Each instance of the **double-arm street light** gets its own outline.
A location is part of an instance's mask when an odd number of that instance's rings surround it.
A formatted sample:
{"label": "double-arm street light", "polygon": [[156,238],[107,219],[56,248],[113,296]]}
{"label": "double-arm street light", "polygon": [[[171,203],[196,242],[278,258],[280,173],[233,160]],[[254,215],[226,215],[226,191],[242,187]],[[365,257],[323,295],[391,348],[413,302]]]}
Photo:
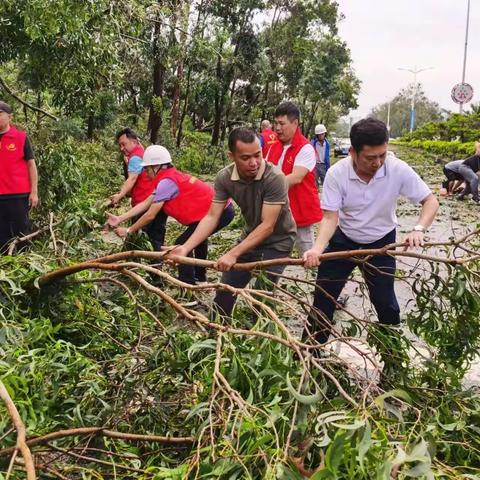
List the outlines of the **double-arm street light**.
{"label": "double-arm street light", "polygon": [[412,73],[414,76],[413,88],[413,92],[411,101],[410,122],[410,132],[414,131],[415,125],[415,104],[417,93],[418,86],[417,81],[417,75],[422,72],[432,69],[433,67],[418,69],[415,65],[415,69],[399,68],[399,70],[406,71]]}

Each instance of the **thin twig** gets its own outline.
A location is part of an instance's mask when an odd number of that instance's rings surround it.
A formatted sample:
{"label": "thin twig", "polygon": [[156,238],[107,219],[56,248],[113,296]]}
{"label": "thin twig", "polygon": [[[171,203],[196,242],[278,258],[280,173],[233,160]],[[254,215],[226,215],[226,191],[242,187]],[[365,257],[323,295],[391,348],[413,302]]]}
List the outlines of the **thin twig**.
{"label": "thin twig", "polygon": [[[82,428],[77,428],[62,430],[50,433],[43,436],[34,438],[26,441],[26,445],[33,447],[33,446],[49,442],[56,439],[80,435],[89,435],[94,434],[104,436],[110,438],[116,438],[129,441],[154,442],[169,444],[188,444],[195,443],[196,439],[193,437],[178,437],[151,435],[145,435],[126,433],[109,430],[101,427],[84,427]],[[15,447],[11,447],[0,450],[0,457],[13,453]]]}
{"label": "thin twig", "polygon": [[16,94],[12,91],[10,87],[6,84],[5,80],[0,76],[0,83],[3,87],[6,92],[11,96],[21,103],[21,104],[34,111],[41,113],[46,116],[56,121],[60,120],[57,117],[50,113],[44,110],[34,106],[22,99]]}
{"label": "thin twig", "polygon": [[17,439],[16,446],[9,449],[9,453],[13,453],[16,457],[16,451],[20,451],[21,454],[25,462],[25,468],[28,480],[35,480],[36,476],[33,458],[26,441],[26,431],[25,426],[18,412],[18,411],[2,381],[0,379],[0,397],[3,401],[10,416],[17,432]]}

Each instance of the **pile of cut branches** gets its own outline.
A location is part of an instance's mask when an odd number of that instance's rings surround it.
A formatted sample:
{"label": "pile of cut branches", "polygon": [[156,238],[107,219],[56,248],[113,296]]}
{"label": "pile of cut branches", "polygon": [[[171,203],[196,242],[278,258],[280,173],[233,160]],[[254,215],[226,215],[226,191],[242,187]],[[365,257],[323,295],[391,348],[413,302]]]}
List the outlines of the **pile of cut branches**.
{"label": "pile of cut branches", "polygon": [[[454,241],[428,244],[423,252],[386,249],[325,254],[323,258],[346,257],[367,264],[372,255],[393,254],[402,265],[400,281],[408,284],[417,303],[406,318],[409,329],[380,326],[367,311],[353,312],[339,304],[343,320],[327,344],[317,344],[311,337],[304,340],[292,329],[292,319],[303,319],[310,308],[312,283],[301,275],[284,274],[278,286],[262,290],[238,289],[217,282],[193,286],[178,281],[163,262],[163,253],[139,251],[123,252],[51,269],[33,278],[31,267],[40,263],[34,254],[2,259],[6,282],[1,283],[2,308],[0,393],[8,414],[0,416],[2,445],[0,461],[7,478],[35,477],[35,472],[45,478],[213,478],[222,479],[451,478],[474,478],[480,466],[478,418],[480,395],[461,382],[476,357],[480,339],[480,292],[478,231]],[[212,314],[211,297],[218,289],[229,289],[239,300],[235,314],[228,323]],[[237,265],[233,268],[254,270],[258,276],[269,262]],[[214,263],[173,256],[174,261],[214,267]],[[184,302],[186,295],[199,300],[200,306],[190,307]],[[299,266],[302,261],[285,258],[276,262]]]}

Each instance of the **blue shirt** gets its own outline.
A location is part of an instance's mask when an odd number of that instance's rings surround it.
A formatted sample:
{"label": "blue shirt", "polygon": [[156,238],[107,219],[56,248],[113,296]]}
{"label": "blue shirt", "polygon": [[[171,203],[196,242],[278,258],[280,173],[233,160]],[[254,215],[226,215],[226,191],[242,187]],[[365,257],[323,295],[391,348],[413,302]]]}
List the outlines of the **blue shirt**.
{"label": "blue shirt", "polygon": [[131,157],[128,162],[128,173],[140,174],[141,173],[143,169],[142,164],[142,159],[140,156],[134,155],[136,156]]}

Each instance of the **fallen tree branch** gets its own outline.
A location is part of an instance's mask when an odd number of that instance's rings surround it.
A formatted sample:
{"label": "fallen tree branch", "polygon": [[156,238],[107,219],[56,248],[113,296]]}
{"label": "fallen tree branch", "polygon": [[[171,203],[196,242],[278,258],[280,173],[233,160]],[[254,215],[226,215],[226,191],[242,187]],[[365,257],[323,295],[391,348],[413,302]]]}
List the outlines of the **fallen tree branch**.
{"label": "fallen tree branch", "polygon": [[8,250],[8,255],[12,255],[14,251],[17,244],[23,242],[30,240],[49,230],[60,223],[60,221],[57,221],[50,225],[43,227],[36,231],[27,235],[21,237],[17,237],[10,242]]}
{"label": "fallen tree branch", "polygon": [[42,114],[58,122],[59,118],[50,113],[40,108],[34,106],[22,99],[16,94],[12,91],[10,87],[6,84],[5,80],[0,76],[0,83],[5,91],[11,96],[21,103],[23,105],[32,110]]}
{"label": "fallen tree branch", "polygon": [[[480,259],[480,255],[457,258],[439,257],[410,251],[392,250],[392,248],[406,246],[402,242],[375,249],[348,250],[339,252],[330,252],[319,255],[319,260],[323,261],[344,258],[366,257],[384,255],[409,257],[453,265],[460,265]],[[83,262],[49,272],[39,277],[37,286],[41,286],[89,268],[94,264],[107,264],[134,258],[140,258],[148,260],[163,260],[168,251],[160,252],[132,250],[125,252],[121,252]],[[288,266],[304,266],[304,259],[288,258],[278,258],[278,259],[241,263],[236,263],[231,269],[239,271],[248,271],[281,265]],[[216,261],[170,255],[167,260],[181,264],[199,266],[216,269]],[[424,247],[453,246],[458,245],[460,241],[477,233],[473,232],[457,241],[425,243]]]}
{"label": "fallen tree branch", "polygon": [[[18,451],[20,451],[25,463],[25,468],[28,480],[35,480],[36,476],[33,458],[29,448],[26,442],[26,431],[25,426],[19,414],[17,409],[10,396],[3,382],[0,379],[0,397],[3,401],[10,416],[17,432],[17,437],[16,446],[9,449],[9,453],[16,457]],[[13,457],[12,466],[14,459]]]}
{"label": "fallen tree branch", "polygon": [[[43,436],[30,439],[26,443],[27,446],[32,447],[36,445],[47,443],[56,439],[80,435],[99,435],[110,438],[122,439],[128,441],[152,442],[170,444],[186,444],[195,443],[196,439],[193,437],[176,437],[152,435],[145,435],[126,433],[109,430],[102,427],[85,427],[83,428],[77,428],[62,430],[50,433]],[[11,447],[0,450],[0,457],[12,454],[16,447]]]}

